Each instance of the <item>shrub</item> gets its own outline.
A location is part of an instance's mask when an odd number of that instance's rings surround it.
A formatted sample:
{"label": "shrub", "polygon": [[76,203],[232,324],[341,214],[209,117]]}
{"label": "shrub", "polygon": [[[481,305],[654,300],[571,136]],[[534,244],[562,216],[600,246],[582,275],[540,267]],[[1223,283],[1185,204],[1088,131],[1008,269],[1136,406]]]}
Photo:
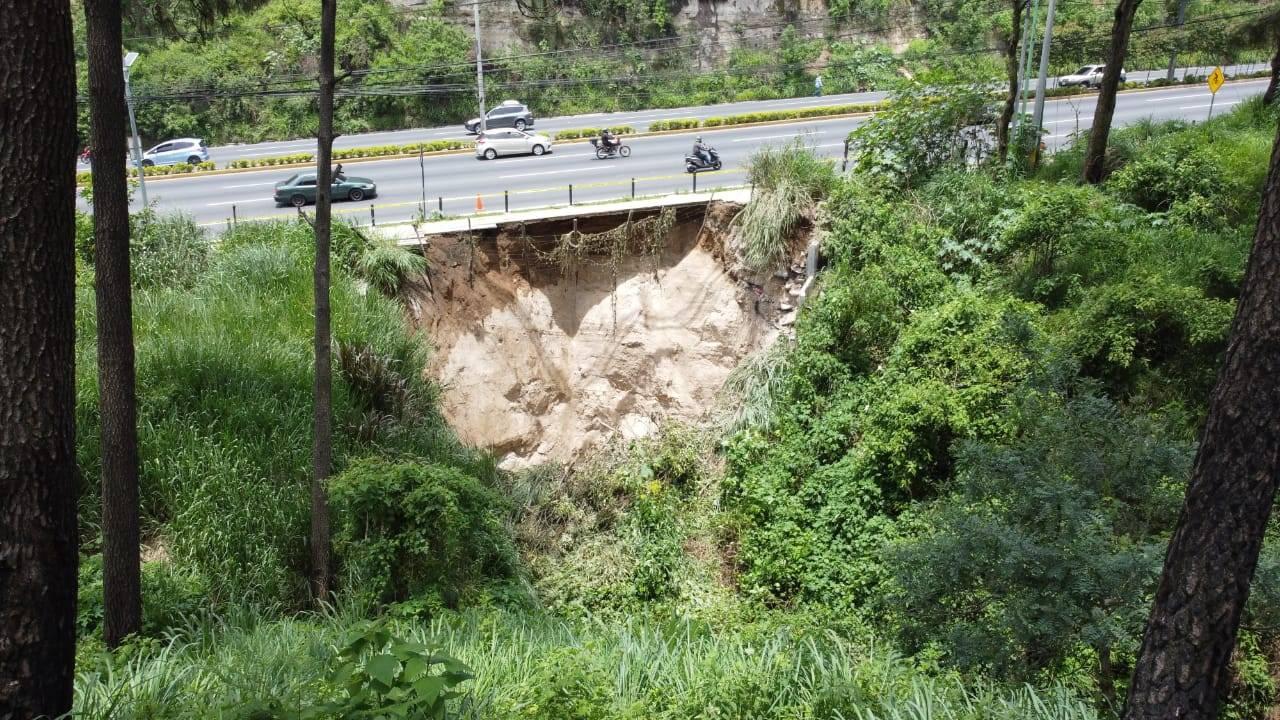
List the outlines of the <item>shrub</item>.
{"label": "shrub", "polygon": [[1204,145],[1188,148],[1177,142],[1178,147],[1171,147],[1166,142],[1164,151],[1153,148],[1112,174],[1108,181],[1108,188],[1127,201],[1151,211],[1167,211],[1177,202],[1190,200],[1195,196],[1216,199],[1227,182],[1210,148]]}
{"label": "shrub", "polygon": [[647,129],[652,132],[661,131],[687,129],[692,129],[700,126],[699,120],[691,118],[681,118],[677,119],[661,120],[652,122]]}
{"label": "shrub", "polygon": [[357,462],[332,480],[329,490],[335,519],[334,545],[349,590],[376,602],[386,603],[415,598],[455,607],[463,594],[488,580],[510,577],[516,566],[515,552],[502,518],[509,510],[507,500],[475,478],[455,469],[427,462],[395,461],[372,458]]}

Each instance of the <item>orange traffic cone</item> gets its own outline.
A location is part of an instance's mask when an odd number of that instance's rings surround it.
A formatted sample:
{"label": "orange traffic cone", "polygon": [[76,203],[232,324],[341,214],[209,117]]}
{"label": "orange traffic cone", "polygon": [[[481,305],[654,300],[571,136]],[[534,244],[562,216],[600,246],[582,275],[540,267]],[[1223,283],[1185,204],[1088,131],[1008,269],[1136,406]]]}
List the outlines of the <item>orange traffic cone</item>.
{"label": "orange traffic cone", "polygon": [[476,212],[484,212],[484,205],[482,197],[480,194],[477,194],[476,200],[475,207]]}

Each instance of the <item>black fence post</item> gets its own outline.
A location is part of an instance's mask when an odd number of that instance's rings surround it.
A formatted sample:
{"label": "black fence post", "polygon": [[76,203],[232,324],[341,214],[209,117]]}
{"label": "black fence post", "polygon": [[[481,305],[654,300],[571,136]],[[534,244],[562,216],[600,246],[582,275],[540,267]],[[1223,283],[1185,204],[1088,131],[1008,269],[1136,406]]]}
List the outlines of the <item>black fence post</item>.
{"label": "black fence post", "polygon": [[692,189],[695,194],[697,191],[697,174],[695,171],[692,175]]}
{"label": "black fence post", "polygon": [[569,192],[569,203],[572,207],[573,203],[573,184],[569,184],[568,188]]}
{"label": "black fence post", "polygon": [[438,210],[442,215],[443,213],[443,200],[442,196],[438,196]]}
{"label": "black fence post", "polygon": [[635,190],[635,179],[634,176],[631,180],[631,197],[634,201],[636,195]]}
{"label": "black fence post", "polygon": [[509,191],[504,189],[504,212],[509,212]]}
{"label": "black fence post", "polygon": [[842,164],[842,173],[847,171],[847,166],[850,143],[849,139],[847,137],[844,141],[844,148]]}
{"label": "black fence post", "polygon": [[371,226],[376,226],[376,218],[375,213],[374,204],[370,203],[370,208]]}
{"label": "black fence post", "polygon": [[232,206],[232,225],[234,226],[238,225],[237,207],[234,203]]}

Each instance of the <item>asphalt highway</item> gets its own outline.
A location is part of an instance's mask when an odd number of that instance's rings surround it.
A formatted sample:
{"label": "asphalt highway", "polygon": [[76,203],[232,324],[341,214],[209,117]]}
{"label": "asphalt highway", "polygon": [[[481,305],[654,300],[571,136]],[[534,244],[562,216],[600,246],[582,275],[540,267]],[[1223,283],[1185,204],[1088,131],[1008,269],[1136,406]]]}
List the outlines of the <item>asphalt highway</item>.
{"label": "asphalt highway", "polygon": [[[653,121],[675,119],[698,119],[735,114],[847,104],[871,103],[884,99],[889,93],[878,91],[826,96],[729,103],[717,105],[542,118],[537,118],[533,131],[547,133],[573,128],[608,126],[629,126],[644,132]],[[459,124],[455,126],[366,133],[341,136],[335,142],[335,149],[412,143],[433,140],[471,138]],[[315,151],[315,141],[312,137],[294,140],[210,147],[210,158],[221,167],[232,161]],[[1127,81],[1143,82],[1167,76],[1165,70],[1127,72]],[[1224,71],[1229,77],[1265,68],[1265,64],[1225,66]],[[1179,78],[1187,74],[1206,75],[1212,68],[1195,67],[1177,69],[1174,74]],[[491,106],[505,98],[491,98]],[[1055,78],[1050,78],[1050,86],[1055,85]]]}
{"label": "asphalt highway", "polygon": [[[378,197],[361,203],[335,202],[335,216],[352,218],[361,224],[403,222],[418,215],[425,196],[427,214],[441,209],[447,216],[475,213],[478,194],[487,212],[569,204],[571,184],[574,204],[630,197],[631,193],[646,195],[693,190],[693,177],[683,172],[683,158],[698,133],[719,150],[725,166],[720,172],[698,174],[698,190],[737,186],[745,182],[744,164],[754,150],[768,144],[782,144],[799,137],[823,155],[839,159],[847,133],[866,119],[852,117],[764,126],[719,129],[631,139],[632,157],[597,160],[589,143],[558,144],[549,155],[480,160],[469,154],[429,157],[421,167],[417,158],[344,163],[346,175],[371,178],[378,186]],[[243,173],[147,180],[149,200],[162,212],[183,212],[205,226],[220,228],[232,221],[258,220],[297,214],[293,207],[277,208],[271,196],[272,186],[298,170],[268,169]],[[1115,123],[1120,127],[1143,119],[1203,121],[1208,115],[1211,94],[1202,86],[1181,86],[1166,89],[1123,93],[1118,97]],[[1068,144],[1076,132],[1087,133],[1093,116],[1094,97],[1047,101],[1045,116],[1046,141],[1053,149]],[[1222,88],[1214,104],[1215,115],[1264,90],[1266,80],[1231,83]]]}

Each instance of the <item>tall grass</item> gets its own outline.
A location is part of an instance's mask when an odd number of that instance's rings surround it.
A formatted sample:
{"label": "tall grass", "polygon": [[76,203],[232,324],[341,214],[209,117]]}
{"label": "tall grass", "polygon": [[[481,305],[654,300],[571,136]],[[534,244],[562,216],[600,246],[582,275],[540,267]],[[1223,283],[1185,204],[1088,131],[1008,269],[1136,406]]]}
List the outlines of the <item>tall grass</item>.
{"label": "tall grass", "polygon": [[749,270],[756,273],[775,268],[787,259],[795,231],[812,212],[817,203],[826,197],[836,182],[836,175],[832,163],[819,158],[813,150],[798,139],[784,146],[767,146],[757,151],[749,160],[748,177],[753,186],[753,198],[734,220],[740,241],[740,259]]}
{"label": "tall grass", "polygon": [[[250,602],[291,606],[305,599],[308,474],[311,439],[313,235],[304,223],[244,225],[228,235],[202,268],[190,276],[165,270],[152,274],[156,284],[140,287],[134,298],[139,406],[141,511],[147,539],[179,566],[199,575],[213,605]],[[379,383],[361,382],[356,374],[339,372],[334,389],[335,461],[337,471],[355,457],[382,452],[410,455],[458,465],[482,478],[493,478],[493,462],[462,447],[435,410],[435,394],[423,378],[425,347],[406,327],[400,306],[380,294],[361,292],[347,267],[359,248],[347,246],[339,231],[331,293],[336,341],[342,347],[360,347],[385,371]],[[77,299],[79,456],[84,478],[81,496],[82,531],[87,552],[94,549],[98,511],[99,433],[93,292],[85,289]],[[392,404],[398,409],[394,419],[370,427],[368,409]],[[369,396],[392,387],[396,399]],[[190,233],[179,233],[182,247],[192,246]],[[173,257],[159,244],[152,255]],[[402,408],[405,397],[417,406]]]}
{"label": "tall grass", "polygon": [[768,430],[777,414],[777,400],[781,397],[783,384],[787,378],[787,358],[794,344],[785,338],[779,338],[774,344],[745,358],[728,376],[717,400],[717,421],[723,433],[732,434],[745,429]]}
{"label": "tall grass", "polygon": [[[1096,713],[1064,689],[1008,689],[983,684],[967,685],[950,675],[925,676],[892,653],[823,631],[766,622],[727,630],[688,620],[633,620],[620,624],[560,621],[541,614],[472,613],[399,624],[399,635],[446,651],[473,667],[476,677],[454,709],[465,720],[589,718],[593,720],[719,718],[752,719],[842,718],[852,720],[1094,720]],[[194,628],[114,662],[99,656],[83,657],[76,683],[76,717],[88,719],[248,717],[288,717],[284,712],[315,704],[338,691],[329,680],[335,646],[348,620],[333,617],[282,620],[246,628],[221,624]]]}

